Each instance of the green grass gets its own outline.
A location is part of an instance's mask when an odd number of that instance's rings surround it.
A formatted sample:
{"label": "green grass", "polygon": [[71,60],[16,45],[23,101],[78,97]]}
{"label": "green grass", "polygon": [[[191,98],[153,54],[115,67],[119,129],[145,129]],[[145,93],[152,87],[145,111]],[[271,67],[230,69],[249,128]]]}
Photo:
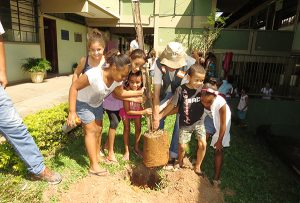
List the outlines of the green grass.
{"label": "green grass", "polygon": [[[285,166],[280,160],[269,151],[268,147],[255,141],[251,135],[233,125],[231,132],[232,136],[231,147],[225,150],[225,157],[222,174],[222,185],[221,187],[224,192],[226,202],[299,202],[300,190],[300,182],[290,169]],[[46,158],[46,164],[52,169],[59,172],[63,175],[63,182],[55,187],[57,191],[54,196],[50,197],[52,202],[58,202],[58,194],[67,190],[71,184],[86,176],[89,162],[85,150],[82,136],[74,136],[72,142],[62,149],[56,152],[54,156]],[[41,202],[44,191],[52,187],[43,182],[26,180],[27,175],[13,174],[5,172],[0,172],[0,202]],[[121,165],[104,165],[111,173],[115,173],[125,168],[126,163],[121,160],[124,152],[123,137],[123,124],[120,122],[117,132],[115,143],[115,153]],[[210,179],[213,175],[213,150],[209,146],[203,165],[203,169]],[[188,151],[188,155],[195,159],[196,146],[196,142],[193,137]],[[107,136],[108,120],[105,115],[102,142],[104,144]],[[166,122],[166,128],[171,136],[174,117],[170,117]],[[136,164],[142,161],[135,157],[132,152],[130,159],[132,164]],[[132,127],[130,139],[131,146],[133,146],[134,132]],[[71,133],[82,134],[82,129],[80,128]],[[143,133],[146,129],[145,120],[143,122]],[[25,183],[27,186],[25,190],[20,190]]]}

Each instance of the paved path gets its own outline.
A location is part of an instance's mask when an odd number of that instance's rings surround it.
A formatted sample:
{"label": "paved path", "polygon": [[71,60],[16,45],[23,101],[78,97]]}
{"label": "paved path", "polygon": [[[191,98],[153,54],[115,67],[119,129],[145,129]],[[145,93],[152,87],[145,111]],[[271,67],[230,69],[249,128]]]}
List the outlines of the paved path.
{"label": "paved path", "polygon": [[43,83],[24,83],[7,87],[6,91],[11,98],[13,102],[15,107],[23,119],[27,115],[35,113],[42,109],[50,108],[61,103],[68,101],[68,94],[72,79],[72,75],[68,76],[61,76],[48,79],[45,79]]}
{"label": "paved path", "polygon": [[[72,79],[72,75],[68,76],[62,76],[46,79],[41,83],[32,83],[30,82],[6,87],[6,91],[11,98],[13,102],[15,107],[22,118],[26,117],[27,115],[35,113],[43,109],[50,108],[54,106],[68,101],[68,94]],[[6,139],[0,135],[0,143]]]}

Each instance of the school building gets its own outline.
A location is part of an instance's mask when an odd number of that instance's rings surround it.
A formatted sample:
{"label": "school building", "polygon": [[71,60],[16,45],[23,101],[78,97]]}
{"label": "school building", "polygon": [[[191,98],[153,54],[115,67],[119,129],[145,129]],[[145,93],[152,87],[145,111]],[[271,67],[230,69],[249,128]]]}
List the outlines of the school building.
{"label": "school building", "polygon": [[[217,10],[223,17],[230,16],[226,21],[226,27],[214,44],[212,50],[217,56],[217,64],[219,76],[222,76],[222,65],[226,52],[233,52],[230,74],[234,76],[237,86],[249,86],[253,94],[259,93],[260,88],[268,81],[275,90],[274,94],[278,96],[296,98],[300,97],[300,82],[299,78],[300,70],[300,47],[299,0],[201,0],[140,0],[141,18],[144,35],[145,46],[148,51],[153,47],[160,53],[167,43],[175,40],[177,34],[202,33],[208,26],[207,17]],[[46,57],[51,63],[53,68],[50,74],[68,74],[72,72],[72,65],[78,61],[80,57],[87,54],[86,41],[86,36],[89,29],[95,27],[100,29],[107,41],[107,48],[117,48],[123,52],[128,51],[130,41],[135,37],[135,31],[132,13],[132,0],[126,0],[0,0],[0,19],[6,31],[4,36],[5,42],[8,79],[12,83],[26,80],[30,77],[19,68],[26,57]]]}

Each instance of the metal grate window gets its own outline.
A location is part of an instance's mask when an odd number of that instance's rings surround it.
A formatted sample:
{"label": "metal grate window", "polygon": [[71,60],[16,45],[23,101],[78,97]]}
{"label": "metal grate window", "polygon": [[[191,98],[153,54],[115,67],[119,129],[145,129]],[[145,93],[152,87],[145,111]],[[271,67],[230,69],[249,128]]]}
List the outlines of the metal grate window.
{"label": "metal grate window", "polygon": [[7,41],[20,42],[30,42],[34,43],[38,42],[38,18],[36,8],[36,0],[1,0],[0,7],[1,12],[0,15],[1,21],[3,22],[4,28],[6,32],[3,38]]}

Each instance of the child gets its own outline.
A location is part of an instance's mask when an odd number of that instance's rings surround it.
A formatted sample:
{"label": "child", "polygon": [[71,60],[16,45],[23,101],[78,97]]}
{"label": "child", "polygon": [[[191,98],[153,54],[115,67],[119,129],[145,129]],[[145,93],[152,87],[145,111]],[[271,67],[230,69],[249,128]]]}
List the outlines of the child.
{"label": "child", "polygon": [[[129,146],[130,124],[130,119],[134,119],[135,127],[135,137],[134,152],[137,156],[142,157],[142,153],[139,149],[139,143],[141,135],[141,115],[145,115],[145,114],[149,115],[153,113],[151,108],[145,109],[143,110],[140,103],[125,101],[123,101],[124,108],[120,109],[120,115],[123,121],[124,126],[124,130],[123,132],[124,138],[125,152],[123,158],[123,160],[129,160]],[[128,86],[126,87],[128,90],[132,90],[136,91],[141,89],[142,87],[142,75],[141,71],[139,71],[135,73],[131,72],[128,77]]]}
{"label": "child", "polygon": [[227,104],[230,105],[230,102],[231,96],[233,92],[233,85],[232,87],[233,77],[231,76],[227,76],[225,80],[223,80],[221,85],[218,90],[219,90],[219,94],[225,98],[223,99],[226,99]]}
{"label": "child", "polygon": [[[69,114],[67,120],[68,126],[74,126],[77,118],[79,117],[83,124],[85,139],[85,143],[90,162],[89,171],[88,169],[89,174],[101,176],[107,175],[108,171],[104,169],[101,169],[98,163],[98,157],[100,153],[100,146],[101,120],[103,112],[99,111],[99,107],[102,105],[103,99],[113,91],[117,96],[122,98],[140,96],[143,94],[143,89],[136,91],[131,91],[129,92],[122,89],[122,81],[128,76],[130,60],[128,56],[124,55],[113,55],[106,60],[110,67],[103,69],[101,67],[93,68],[89,70],[72,83],[69,94]],[[97,40],[89,45],[94,48],[93,53],[98,53],[98,50],[102,48]]]}
{"label": "child", "polygon": [[195,64],[191,66],[187,72],[189,82],[178,87],[171,101],[167,106],[160,114],[160,118],[164,117],[176,107],[174,113],[178,111],[179,115],[179,137],[178,160],[179,167],[183,167],[183,159],[185,154],[186,144],[191,140],[191,136],[193,132],[195,132],[198,140],[197,158],[194,170],[197,175],[203,176],[203,172],[201,170],[201,164],[205,155],[206,149],[206,140],[204,122],[202,117],[204,109],[200,101],[200,92],[196,90],[203,86],[203,82],[205,78],[205,71],[202,65],[198,64]]}
{"label": "child", "polygon": [[141,71],[141,69],[146,62],[146,55],[144,51],[140,49],[136,49],[132,51],[130,55],[131,63],[131,70],[134,74],[135,73],[139,71]]}
{"label": "child", "polygon": [[262,97],[264,99],[268,99],[270,100],[272,96],[273,91],[272,88],[271,88],[269,83],[266,83],[266,86],[261,89]]}
{"label": "child", "polygon": [[212,118],[216,131],[212,138],[211,145],[215,150],[214,160],[215,166],[215,171],[214,175],[213,184],[217,186],[221,184],[220,178],[223,159],[223,147],[229,147],[230,139],[230,133],[229,133],[231,122],[231,112],[229,107],[226,103],[225,99],[219,95],[215,86],[209,83],[205,83],[201,91],[201,101],[205,109],[205,113]]}
{"label": "child", "polygon": [[248,101],[247,88],[243,88],[241,91],[241,95],[239,103],[237,107],[237,113],[239,121],[241,127],[247,127],[247,124],[245,123],[245,119],[248,107]]}

